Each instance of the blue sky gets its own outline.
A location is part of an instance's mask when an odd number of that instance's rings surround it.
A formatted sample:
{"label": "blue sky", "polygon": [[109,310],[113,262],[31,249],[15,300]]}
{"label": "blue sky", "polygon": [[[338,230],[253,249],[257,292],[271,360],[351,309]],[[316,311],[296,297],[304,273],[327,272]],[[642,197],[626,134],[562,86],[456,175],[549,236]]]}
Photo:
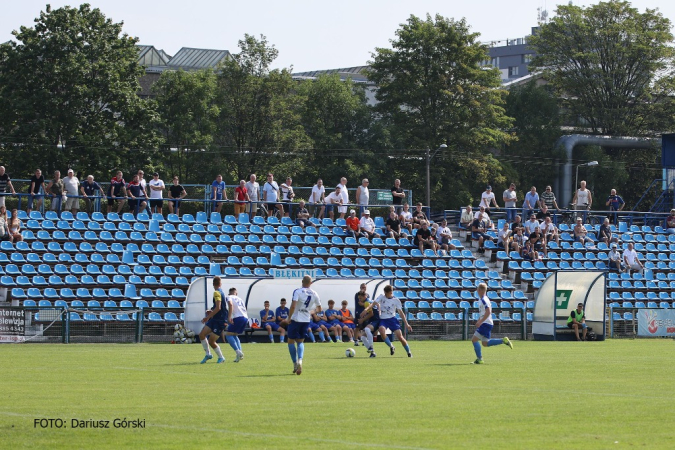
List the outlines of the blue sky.
{"label": "blue sky", "polygon": [[[482,41],[491,41],[518,38],[529,34],[531,27],[536,25],[538,7],[548,8],[550,16],[554,14],[556,2],[540,0],[478,0],[470,1],[444,0],[395,0],[285,1],[271,0],[243,1],[221,0],[165,0],[161,2],[141,0],[90,0],[90,4],[100,9],[116,22],[124,21],[126,33],[140,38],[140,43],[154,46],[172,55],[181,47],[209,48],[236,51],[238,41],[245,34],[264,34],[280,53],[274,67],[294,67],[294,71],[301,71],[365,65],[375,47],[386,47],[398,26],[412,14],[420,16],[430,13],[458,19],[465,16],[473,31],[480,32]],[[23,25],[30,26],[48,1],[54,8],[66,5],[79,5],[75,2],[22,0],[18,1],[4,0],[5,6],[0,17],[0,42],[12,39],[11,32]],[[658,8],[671,21],[675,20],[675,0],[636,0],[631,3],[643,12],[645,8]],[[576,5],[591,5],[598,1],[573,0]]]}

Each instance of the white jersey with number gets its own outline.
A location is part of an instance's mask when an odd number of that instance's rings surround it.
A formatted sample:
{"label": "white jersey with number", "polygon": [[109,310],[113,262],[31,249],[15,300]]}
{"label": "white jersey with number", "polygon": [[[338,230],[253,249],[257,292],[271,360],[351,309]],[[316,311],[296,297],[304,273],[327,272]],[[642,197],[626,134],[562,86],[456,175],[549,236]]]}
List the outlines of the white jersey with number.
{"label": "white jersey with number", "polygon": [[226,298],[226,302],[231,303],[232,311],[232,318],[244,317],[248,319],[247,311],[243,300],[237,296],[229,295]]}
{"label": "white jersey with number", "polygon": [[[487,296],[483,296],[478,302],[479,306],[479,313],[482,318],[485,313],[486,309],[490,308],[490,313],[491,311],[491,302]],[[490,324],[488,325],[493,325],[492,313],[487,318],[483,323]]]}
{"label": "white jersey with number", "polygon": [[297,302],[291,320],[298,322],[311,322],[311,311],[315,309],[315,307],[321,305],[319,296],[316,291],[310,288],[303,288],[305,287],[294,290],[292,300]]}
{"label": "white jersey with number", "polygon": [[402,306],[401,302],[397,297],[393,296],[390,298],[386,297],[383,293],[374,301],[379,305],[380,319],[387,319],[394,318],[398,309],[402,310]]}

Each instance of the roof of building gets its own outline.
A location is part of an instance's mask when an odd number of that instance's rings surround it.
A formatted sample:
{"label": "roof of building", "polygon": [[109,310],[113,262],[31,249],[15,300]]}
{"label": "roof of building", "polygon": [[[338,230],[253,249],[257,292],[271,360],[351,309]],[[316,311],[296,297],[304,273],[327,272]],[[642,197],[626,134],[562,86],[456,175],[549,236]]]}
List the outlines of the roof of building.
{"label": "roof of building", "polygon": [[177,69],[194,70],[212,68],[216,68],[218,64],[230,56],[230,52],[226,50],[204,49],[189,48],[183,47],[171,58],[167,65],[171,69]]}
{"label": "roof of building", "polygon": [[355,67],[320,70],[292,73],[293,78],[315,78],[320,75],[333,74],[338,74],[341,79],[351,78],[353,81],[362,82],[366,82],[368,81],[367,77],[362,72],[370,67],[368,66],[355,66]]}

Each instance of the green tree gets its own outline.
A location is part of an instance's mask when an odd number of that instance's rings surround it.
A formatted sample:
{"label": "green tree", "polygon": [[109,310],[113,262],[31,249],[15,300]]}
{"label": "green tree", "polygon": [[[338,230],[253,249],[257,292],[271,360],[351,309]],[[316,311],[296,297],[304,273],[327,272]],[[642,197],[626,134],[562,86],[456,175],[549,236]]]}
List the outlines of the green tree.
{"label": "green tree", "polygon": [[137,150],[129,152],[132,148],[152,147],[155,142],[153,123],[156,118],[152,102],[144,102],[136,94],[140,89],[138,78],[144,73],[137,63],[136,39],[122,33],[122,23],[115,23],[98,9],[93,9],[86,3],[77,8],[65,7],[52,10],[49,5],[36,19],[33,27],[22,27],[13,33],[16,40],[0,45],[0,133],[3,137],[6,159],[19,170],[29,173],[38,165],[49,172],[71,166],[97,173],[103,168],[109,169],[127,165],[130,159],[141,160],[145,158]]}
{"label": "green tree", "polygon": [[375,109],[392,125],[392,133],[398,135],[393,139],[410,150],[394,164],[393,173],[405,179],[403,183],[419,192],[425,192],[425,162],[423,149],[430,147],[432,151],[444,143],[449,147],[432,166],[432,198],[437,206],[457,207],[469,200],[475,200],[487,183],[501,184],[505,182],[499,163],[490,156],[488,150],[509,142],[514,139],[507,131],[512,122],[503,109],[506,91],[500,89],[500,78],[498,70],[482,66],[482,62],[488,59],[488,47],[478,42],[478,34],[470,32],[466,21],[427,15],[425,20],[412,15],[396,32],[396,38],[391,41],[392,49],[378,48],[374,51],[369,78],[379,86],[376,97],[379,102]]}

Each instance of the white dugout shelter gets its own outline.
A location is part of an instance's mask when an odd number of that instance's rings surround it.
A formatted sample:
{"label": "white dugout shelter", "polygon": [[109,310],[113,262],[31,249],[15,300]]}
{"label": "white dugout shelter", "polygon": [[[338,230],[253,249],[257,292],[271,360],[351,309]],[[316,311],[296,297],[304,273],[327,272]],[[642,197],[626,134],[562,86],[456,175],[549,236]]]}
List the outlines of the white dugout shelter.
{"label": "white dugout shelter", "polygon": [[597,340],[604,340],[606,333],[605,325],[606,293],[606,273],[598,271],[556,271],[546,279],[537,293],[533,315],[532,332],[535,340],[576,340],[575,336],[567,326],[567,320],[572,310],[576,308],[578,303],[584,303],[586,325],[594,331]]}

